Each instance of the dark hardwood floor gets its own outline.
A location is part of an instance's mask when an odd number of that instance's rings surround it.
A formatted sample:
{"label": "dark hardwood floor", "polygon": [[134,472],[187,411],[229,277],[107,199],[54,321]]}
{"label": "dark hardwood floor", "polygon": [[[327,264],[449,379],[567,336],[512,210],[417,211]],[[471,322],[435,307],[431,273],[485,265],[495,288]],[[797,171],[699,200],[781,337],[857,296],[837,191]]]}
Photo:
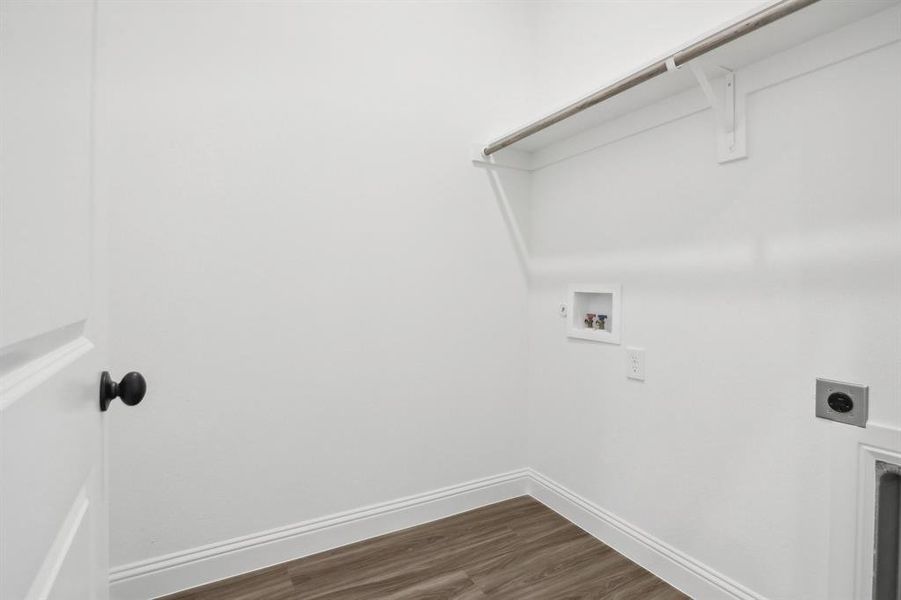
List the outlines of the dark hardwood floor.
{"label": "dark hardwood floor", "polygon": [[530,497],[521,497],[430,523],[168,596],[166,600],[682,600],[685,596]]}

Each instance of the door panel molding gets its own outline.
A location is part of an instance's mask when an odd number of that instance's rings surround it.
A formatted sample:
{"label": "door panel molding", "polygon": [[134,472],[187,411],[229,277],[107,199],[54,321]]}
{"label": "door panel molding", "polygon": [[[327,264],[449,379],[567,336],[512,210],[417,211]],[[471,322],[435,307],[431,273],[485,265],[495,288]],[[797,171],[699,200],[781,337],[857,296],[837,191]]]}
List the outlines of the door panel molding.
{"label": "door panel molding", "polygon": [[95,345],[83,335],[43,355],[0,377],[0,413],[43,383],[47,381],[93,349]]}
{"label": "door panel molding", "polygon": [[81,530],[90,505],[87,484],[82,486],[77,495],[47,553],[24,600],[46,600],[53,591],[58,577],[69,555],[70,550],[76,537]]}

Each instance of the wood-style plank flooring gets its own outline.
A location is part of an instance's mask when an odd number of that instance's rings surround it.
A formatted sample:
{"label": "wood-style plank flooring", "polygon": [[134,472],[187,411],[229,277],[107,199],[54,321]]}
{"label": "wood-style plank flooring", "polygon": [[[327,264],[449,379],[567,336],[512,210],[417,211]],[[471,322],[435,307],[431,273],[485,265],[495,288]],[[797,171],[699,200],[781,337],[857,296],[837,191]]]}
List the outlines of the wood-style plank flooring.
{"label": "wood-style plank flooring", "polygon": [[430,523],[168,596],[164,600],[682,600],[688,598],[530,497],[521,497]]}

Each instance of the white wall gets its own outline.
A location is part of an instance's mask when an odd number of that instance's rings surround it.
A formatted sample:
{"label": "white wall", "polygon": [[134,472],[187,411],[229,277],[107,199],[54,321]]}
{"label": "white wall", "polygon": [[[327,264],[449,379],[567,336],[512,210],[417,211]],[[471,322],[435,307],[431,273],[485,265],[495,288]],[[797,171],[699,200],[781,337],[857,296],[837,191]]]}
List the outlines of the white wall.
{"label": "white wall", "polygon": [[469,146],[502,119],[522,120],[529,74],[526,46],[531,31],[521,6],[503,4],[102,2],[99,9],[98,189],[112,204],[112,371],[141,370],[149,381],[149,393],[139,408],[114,407],[109,423],[113,566],[495,474],[523,466],[527,308],[525,283],[486,175],[468,163]]}
{"label": "white wall", "polygon": [[766,0],[733,0],[720,2],[705,0],[600,0],[584,2],[536,2],[531,5],[536,25],[532,50],[536,84],[535,97],[542,115],[551,107],[567,104],[639,68],[732,21],[770,3]]}
{"label": "white wall", "polygon": [[[759,92],[749,97],[749,159],[729,164],[716,164],[712,114],[708,110],[536,172],[532,183],[531,248],[536,263],[551,266],[532,281],[530,357],[530,465],[603,508],[769,599],[820,600],[827,597],[830,515],[830,431],[836,426],[814,418],[813,388],[818,375],[871,385],[870,421],[901,426],[901,385],[897,376],[901,355],[901,203],[899,124],[901,48],[896,44]],[[623,284],[623,347],[567,339],[557,308],[571,282]],[[568,46],[591,13],[573,12],[544,43],[552,47]],[[625,345],[646,348],[647,382],[627,381]],[[844,551],[850,562],[853,544]]]}
{"label": "white wall", "polygon": [[[142,369],[151,385],[144,405],[111,414],[112,565],[119,565],[528,465],[770,599],[823,599],[829,493],[825,425],[813,419],[811,392],[816,375],[864,382],[872,387],[872,420],[901,425],[898,378],[899,281],[897,139],[885,136],[898,106],[897,49],[886,49],[753,95],[748,161],[717,165],[710,113],[698,114],[538,172],[532,182],[505,172],[503,185],[514,197],[533,187],[525,228],[534,256],[561,266],[526,284],[487,175],[466,162],[469,145],[602,84],[762,2],[269,4],[101,2],[99,13],[98,188],[112,203],[113,369]],[[624,283],[624,343],[647,348],[648,382],[626,381],[624,348],[566,340],[556,309],[570,281]],[[851,253],[832,251],[837,236]]]}

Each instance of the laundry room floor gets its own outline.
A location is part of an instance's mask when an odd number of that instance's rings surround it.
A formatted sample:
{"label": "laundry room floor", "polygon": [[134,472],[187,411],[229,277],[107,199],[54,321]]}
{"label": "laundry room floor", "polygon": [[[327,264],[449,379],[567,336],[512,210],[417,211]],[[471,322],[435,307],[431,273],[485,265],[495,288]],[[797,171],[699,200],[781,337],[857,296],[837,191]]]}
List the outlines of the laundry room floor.
{"label": "laundry room floor", "polygon": [[680,600],[689,598],[530,497],[526,496],[484,507],[444,519],[328,551],[165,597],[169,600],[564,600]]}

